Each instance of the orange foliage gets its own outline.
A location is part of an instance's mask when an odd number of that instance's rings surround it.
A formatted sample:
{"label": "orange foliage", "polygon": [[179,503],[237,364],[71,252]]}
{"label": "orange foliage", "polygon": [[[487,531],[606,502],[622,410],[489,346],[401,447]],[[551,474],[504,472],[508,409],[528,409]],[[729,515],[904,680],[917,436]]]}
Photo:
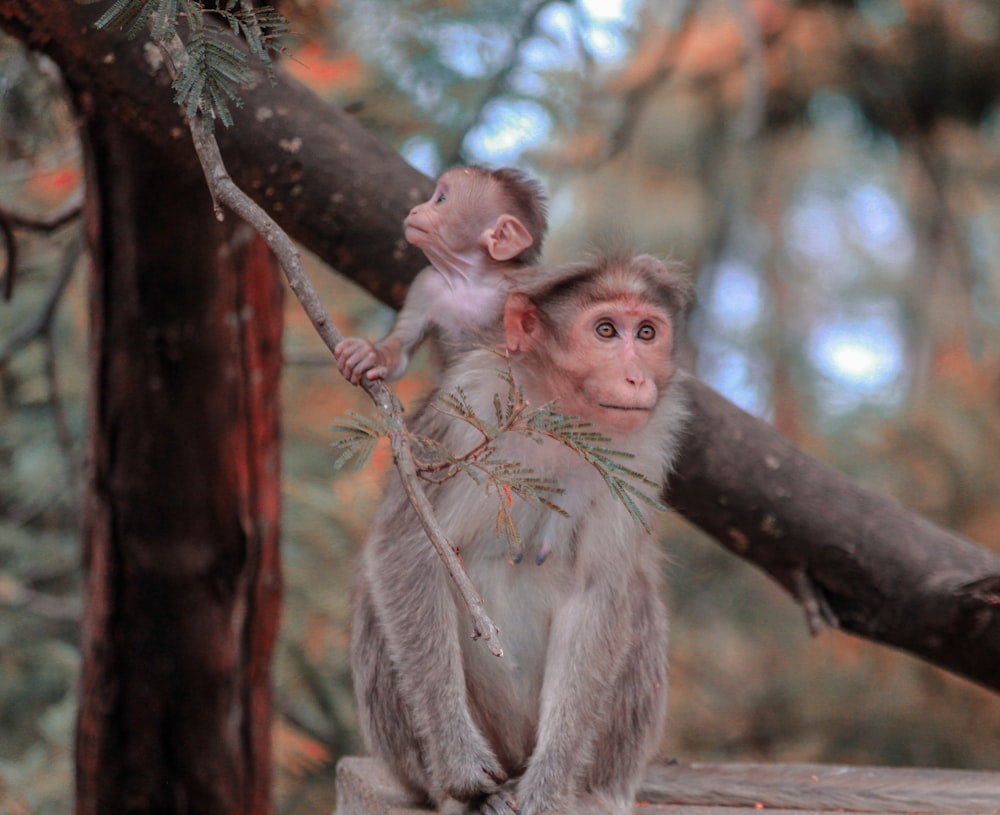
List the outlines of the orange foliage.
{"label": "orange foliage", "polygon": [[25,186],[26,196],[48,204],[55,204],[64,199],[80,185],[82,177],[82,169],[76,165],[64,165],[53,169],[47,170],[40,169],[32,173]]}
{"label": "orange foliage", "polygon": [[981,402],[988,403],[993,400],[995,383],[992,377],[983,376],[982,364],[971,357],[966,342],[961,342],[941,347],[935,354],[933,362],[933,378],[949,381],[963,392],[968,403]]}
{"label": "orange foliage", "polygon": [[[698,75],[714,74],[728,70],[743,59],[747,51],[745,36],[739,23],[729,11],[725,10],[722,15],[703,15],[697,20],[679,61],[682,71]],[[766,39],[785,27],[792,12],[786,3],[775,0],[751,0],[749,11],[761,36]]]}
{"label": "orange foliage", "polygon": [[294,776],[301,777],[317,771],[331,761],[331,754],[325,746],[281,718],[276,718],[272,730],[275,762],[280,768]]}
{"label": "orange foliage", "polygon": [[284,64],[289,73],[299,81],[317,91],[338,89],[339,90],[356,91],[364,85],[364,70],[363,65],[355,53],[334,55],[325,50],[320,44],[314,41],[307,41]]}

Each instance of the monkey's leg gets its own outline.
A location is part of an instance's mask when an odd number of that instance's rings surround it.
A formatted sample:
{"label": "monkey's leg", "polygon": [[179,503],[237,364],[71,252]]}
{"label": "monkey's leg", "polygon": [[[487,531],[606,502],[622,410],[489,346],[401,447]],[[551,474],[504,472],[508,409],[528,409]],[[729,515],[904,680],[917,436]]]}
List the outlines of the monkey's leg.
{"label": "monkey's leg", "polygon": [[385,761],[421,804],[432,804],[427,778],[431,775],[424,759],[424,753],[409,711],[403,700],[395,670],[389,658],[387,644],[376,615],[367,581],[363,581],[356,592],[351,651],[351,666],[361,733],[367,747],[373,754]]}
{"label": "monkey's leg", "polygon": [[378,646],[383,664],[390,666],[395,680],[394,703],[407,710],[429,775],[423,781],[433,801],[440,804],[448,795],[462,802],[494,793],[507,775],[493,749],[475,723],[471,712],[459,637],[459,614],[445,569],[411,510],[399,513],[386,524],[378,525],[364,554],[365,574],[369,583],[368,595],[381,639]]}
{"label": "monkey's leg", "polygon": [[618,750],[618,745],[596,744],[596,737],[602,716],[607,716],[613,679],[620,673],[625,652],[624,644],[632,634],[625,628],[620,585],[600,581],[574,593],[563,605],[553,619],[541,701],[537,743],[518,786],[518,811],[523,815],[554,812],[577,812],[579,776],[592,760],[594,749]]}
{"label": "monkey's leg", "polygon": [[[665,717],[667,693],[667,649],[668,625],[665,607],[660,599],[658,585],[646,583],[642,588],[631,593],[631,645],[609,698],[609,707],[602,720],[584,784],[589,791],[621,808],[621,812],[632,812],[637,789],[647,765],[660,743]],[[603,811],[618,811],[613,807]]]}

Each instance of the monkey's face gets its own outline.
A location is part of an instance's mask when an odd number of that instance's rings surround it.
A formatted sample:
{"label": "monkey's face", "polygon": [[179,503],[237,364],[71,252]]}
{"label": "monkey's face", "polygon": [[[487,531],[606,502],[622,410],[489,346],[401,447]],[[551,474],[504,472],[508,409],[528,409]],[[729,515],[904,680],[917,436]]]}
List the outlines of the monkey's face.
{"label": "monkey's face", "polygon": [[404,220],[404,236],[409,243],[423,250],[428,256],[445,254],[454,257],[481,250],[480,239],[482,231],[493,223],[502,211],[500,197],[496,185],[468,170],[456,169],[444,173],[439,179],[433,193],[427,201],[414,207]]}
{"label": "monkey's face", "polygon": [[613,432],[631,432],[645,425],[673,373],[672,350],[672,323],[668,315],[656,307],[632,297],[624,296],[593,304],[581,309],[564,335],[564,342],[550,341],[551,366],[549,370],[554,392],[562,412],[577,415],[594,423],[597,428]]}

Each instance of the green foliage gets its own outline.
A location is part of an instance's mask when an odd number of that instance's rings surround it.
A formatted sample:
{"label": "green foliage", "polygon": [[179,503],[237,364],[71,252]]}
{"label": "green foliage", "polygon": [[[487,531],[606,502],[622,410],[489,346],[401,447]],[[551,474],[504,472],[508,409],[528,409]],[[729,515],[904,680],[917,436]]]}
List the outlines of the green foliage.
{"label": "green foliage", "polygon": [[181,0],[117,0],[94,24],[98,28],[105,28],[124,32],[131,39],[136,37],[146,27],[149,20],[153,18],[152,30],[154,39],[163,40],[172,21],[176,19],[180,12]]}
{"label": "green foliage", "polygon": [[187,115],[193,118],[200,110],[206,117],[206,121],[210,122],[217,118],[227,127],[233,123],[228,108],[229,100],[239,105],[238,89],[251,78],[244,54],[216,31],[209,29],[201,29],[193,33],[187,45],[188,59],[181,64],[174,86],[176,92],[175,101],[184,107]]}
{"label": "green foliage", "polygon": [[362,468],[369,463],[379,439],[401,431],[401,429],[388,413],[380,413],[374,418],[369,418],[350,410],[346,417],[332,427],[334,431],[344,434],[332,443],[332,447],[341,452],[334,464],[334,469],[340,469],[353,459],[355,468]]}
{"label": "green foliage", "polygon": [[474,427],[483,439],[467,451],[456,453],[434,439],[412,434],[382,414],[371,419],[352,412],[332,428],[345,435],[333,442],[333,447],[341,452],[335,463],[338,469],[353,458],[356,466],[362,467],[369,462],[379,439],[397,433],[406,433],[417,452],[417,470],[421,477],[433,483],[441,483],[462,472],[497,499],[496,535],[505,541],[512,561],[519,562],[524,552],[512,512],[514,497],[543,506],[565,517],[570,517],[552,498],[564,492],[555,479],[539,476],[530,468],[497,455],[497,443],[505,434],[516,433],[535,439],[549,438],[571,449],[598,471],[613,494],[626,508],[632,517],[648,532],[648,522],[637,501],[661,510],[666,508],[644,491],[642,487],[656,494],[660,487],[644,475],[623,465],[621,461],[633,458],[631,454],[608,447],[609,438],[592,429],[593,425],[577,417],[560,413],[550,404],[530,409],[508,366],[499,373],[508,386],[506,395],[494,394],[492,420],[479,416],[462,387],[437,395],[440,409]]}
{"label": "green foliage", "polygon": [[[217,119],[227,126],[233,124],[228,104],[241,105],[240,91],[252,78],[249,54],[257,59],[270,76],[274,73],[271,52],[283,52],[282,37],[288,33],[288,21],[270,5],[257,8],[243,5],[239,0],[227,0],[210,5],[198,0],[117,0],[94,24],[99,28],[122,31],[130,38],[136,37],[145,29],[149,30],[151,39],[157,43],[167,43],[177,33],[182,21],[187,35],[173,85],[177,100],[190,118],[201,113],[210,129]],[[244,49],[225,34],[226,27],[247,45]]]}
{"label": "green foliage", "polygon": [[636,486],[636,483],[646,487],[655,494],[660,491],[661,486],[641,473],[625,466],[615,459],[633,459],[631,454],[604,446],[611,440],[592,429],[592,425],[576,417],[563,415],[545,405],[534,412],[528,420],[529,431],[555,439],[574,451],[598,471],[613,494],[628,510],[633,518],[649,533],[650,528],[643,512],[633,499],[638,498],[642,503],[664,512],[667,507]]}

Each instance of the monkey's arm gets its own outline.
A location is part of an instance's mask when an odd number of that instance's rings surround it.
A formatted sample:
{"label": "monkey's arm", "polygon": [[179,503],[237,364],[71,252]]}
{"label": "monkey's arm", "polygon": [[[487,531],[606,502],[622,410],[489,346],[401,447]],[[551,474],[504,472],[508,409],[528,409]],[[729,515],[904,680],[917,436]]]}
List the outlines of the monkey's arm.
{"label": "monkey's arm", "polygon": [[417,275],[409,289],[403,305],[389,334],[374,346],[386,370],[385,378],[398,379],[407,370],[413,352],[425,338],[431,322],[431,313],[435,300],[434,290],[439,274],[429,265]]}
{"label": "monkey's arm", "polygon": [[413,350],[419,345],[426,335],[430,321],[428,316],[433,300],[433,290],[435,272],[432,267],[427,267],[417,275],[390,331],[382,340],[373,343],[363,338],[347,338],[337,345],[335,354],[339,370],[353,384],[358,384],[363,376],[369,379],[398,379],[407,370]]}

